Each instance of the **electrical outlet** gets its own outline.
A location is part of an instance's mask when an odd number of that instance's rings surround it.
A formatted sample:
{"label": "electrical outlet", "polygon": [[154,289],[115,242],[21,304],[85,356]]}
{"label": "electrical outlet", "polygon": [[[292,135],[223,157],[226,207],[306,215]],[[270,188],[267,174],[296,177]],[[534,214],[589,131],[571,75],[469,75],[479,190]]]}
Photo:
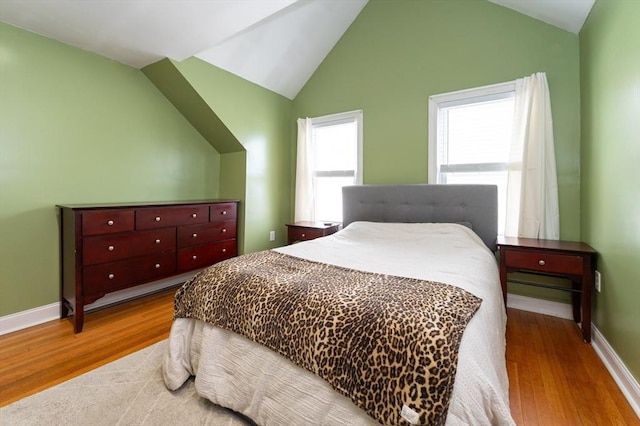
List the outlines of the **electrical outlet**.
{"label": "electrical outlet", "polygon": [[270,231],[269,236],[269,240],[271,241],[275,241],[275,231]]}
{"label": "electrical outlet", "polygon": [[601,274],[600,272],[596,270],[595,273],[595,287],[597,291],[597,292],[601,292]]}

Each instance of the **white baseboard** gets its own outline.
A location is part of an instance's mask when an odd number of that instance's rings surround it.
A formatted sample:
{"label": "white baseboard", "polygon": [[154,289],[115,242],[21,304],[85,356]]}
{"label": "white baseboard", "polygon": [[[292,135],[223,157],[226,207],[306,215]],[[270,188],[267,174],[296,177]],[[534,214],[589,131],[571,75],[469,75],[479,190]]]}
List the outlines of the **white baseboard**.
{"label": "white baseboard", "polygon": [[507,301],[507,307],[557,317],[565,319],[573,319],[572,306],[569,304],[528,297],[514,294],[508,294]]}
{"label": "white baseboard", "polygon": [[[592,323],[592,346],[632,407],[640,419],[640,385],[598,329]],[[0,318],[0,335],[6,334],[60,318],[60,303],[58,302],[1,317]],[[111,293],[92,304],[85,307],[88,311],[161,290],[185,281],[199,271],[193,271],[188,273],[122,291]],[[572,319],[572,307],[567,304],[517,295],[509,294],[507,307],[553,316],[565,319]]]}
{"label": "white baseboard", "polygon": [[60,318],[60,302],[50,304],[0,317],[0,335],[2,335],[50,321]]}
{"label": "white baseboard", "polygon": [[[640,384],[635,378],[599,330],[592,324],[592,345],[595,351],[609,372],[636,414],[640,419]],[[572,309],[571,305],[567,304],[522,296],[512,294],[508,294],[508,301],[507,306],[511,308],[553,316],[565,319],[573,319]]]}
{"label": "white baseboard", "polygon": [[[47,322],[59,319],[61,309],[60,302],[50,304],[0,317],[0,335],[20,330]],[[110,293],[91,304],[85,306],[85,312],[97,309],[106,306],[162,290],[169,287],[179,284],[189,279],[200,270],[197,270],[150,283],[123,290],[116,292]]]}
{"label": "white baseboard", "polygon": [[592,346],[600,358],[622,392],[636,414],[640,419],[640,384],[624,364],[610,345],[598,329],[592,323]]}

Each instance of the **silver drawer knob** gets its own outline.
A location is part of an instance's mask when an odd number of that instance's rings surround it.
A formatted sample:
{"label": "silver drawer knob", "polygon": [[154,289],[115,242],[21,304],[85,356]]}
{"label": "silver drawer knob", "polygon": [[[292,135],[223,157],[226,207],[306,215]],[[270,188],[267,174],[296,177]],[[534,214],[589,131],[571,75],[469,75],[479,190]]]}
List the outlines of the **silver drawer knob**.
{"label": "silver drawer knob", "polygon": [[107,223],[108,226],[112,226],[114,223],[114,221],[112,220],[108,220]]}
{"label": "silver drawer knob", "polygon": [[223,253],[226,253],[226,248],[224,248],[220,251]]}
{"label": "silver drawer knob", "polygon": [[221,213],[222,215],[226,215],[227,213],[227,211],[222,211]]}
{"label": "silver drawer knob", "polygon": [[196,218],[197,216],[196,212],[195,214],[194,212],[191,216],[193,217],[191,218]]}
{"label": "silver drawer knob", "polygon": [[156,263],[155,266],[156,269],[159,269],[160,268],[160,264],[158,263]]}
{"label": "silver drawer knob", "polygon": [[198,234],[197,233],[193,233],[192,236],[192,238],[197,238],[198,236]]}
{"label": "silver drawer knob", "polygon": [[155,242],[157,244],[158,244],[162,241],[160,239],[156,239]]}
{"label": "silver drawer knob", "polygon": [[547,263],[543,260],[539,260],[538,263],[540,266],[543,266]]}
{"label": "silver drawer knob", "polygon": [[227,232],[226,228],[223,228],[221,231],[221,233],[226,233]]}
{"label": "silver drawer knob", "polygon": [[111,274],[108,275],[108,278],[111,279],[109,280],[114,279],[115,275],[111,273]]}
{"label": "silver drawer knob", "polygon": [[157,216],[156,218],[155,216],[155,221],[158,222],[161,220],[161,217]]}
{"label": "silver drawer knob", "polygon": [[196,260],[197,258],[196,254],[195,256],[194,254],[192,257],[192,260]]}
{"label": "silver drawer knob", "polygon": [[305,237],[306,235],[307,234],[303,233],[302,232],[301,237]]}
{"label": "silver drawer knob", "polygon": [[114,250],[114,246],[109,246],[108,249],[109,251],[113,251]]}

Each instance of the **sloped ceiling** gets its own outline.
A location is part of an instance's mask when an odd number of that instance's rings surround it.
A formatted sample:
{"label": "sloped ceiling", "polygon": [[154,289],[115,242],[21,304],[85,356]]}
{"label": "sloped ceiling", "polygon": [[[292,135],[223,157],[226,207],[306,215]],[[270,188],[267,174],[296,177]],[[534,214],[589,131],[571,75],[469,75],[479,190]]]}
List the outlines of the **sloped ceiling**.
{"label": "sloped ceiling", "polygon": [[292,99],[294,98],[360,12],[369,0],[323,0],[305,1],[301,0],[281,10],[254,26],[194,56],[199,58]]}
{"label": "sloped ceiling", "polygon": [[164,58],[180,61],[195,56],[286,97],[292,100],[369,0],[211,0],[207,1],[101,0],[0,0],[0,20],[5,22],[140,69]]}
{"label": "sloped ceiling", "polygon": [[[139,69],[165,58],[181,61],[194,56],[289,98],[293,99],[369,0],[206,0],[160,1],[154,0],[0,0],[0,21],[13,25],[115,60]],[[577,34],[582,26],[595,0],[489,0]]]}
{"label": "sloped ceiling", "polygon": [[511,9],[560,28],[578,35],[596,0],[489,0],[489,1]]}

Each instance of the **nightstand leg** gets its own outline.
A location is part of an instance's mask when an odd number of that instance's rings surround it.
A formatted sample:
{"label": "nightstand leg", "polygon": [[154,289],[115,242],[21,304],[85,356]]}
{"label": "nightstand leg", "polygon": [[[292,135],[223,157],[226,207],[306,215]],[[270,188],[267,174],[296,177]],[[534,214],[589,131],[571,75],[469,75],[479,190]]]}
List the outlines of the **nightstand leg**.
{"label": "nightstand leg", "polygon": [[574,290],[572,293],[572,297],[573,317],[575,323],[581,322],[581,282],[572,281],[572,289]]}
{"label": "nightstand leg", "polygon": [[500,252],[499,255],[500,256],[499,263],[499,273],[501,284],[503,296],[503,302],[506,309],[507,303],[507,270],[504,252]]}
{"label": "nightstand leg", "polygon": [[582,320],[581,325],[582,329],[583,341],[587,343],[591,343],[591,287],[592,283],[588,275],[583,277],[581,298],[582,310]]}

